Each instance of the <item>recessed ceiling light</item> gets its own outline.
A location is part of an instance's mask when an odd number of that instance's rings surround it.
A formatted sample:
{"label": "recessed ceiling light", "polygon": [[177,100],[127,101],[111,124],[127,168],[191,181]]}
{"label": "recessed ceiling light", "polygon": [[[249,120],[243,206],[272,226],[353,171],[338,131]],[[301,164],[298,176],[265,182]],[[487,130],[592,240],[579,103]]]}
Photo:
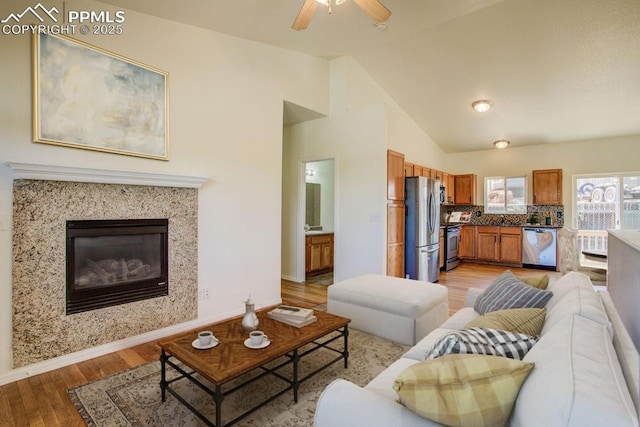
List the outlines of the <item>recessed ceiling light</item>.
{"label": "recessed ceiling light", "polygon": [[472,103],[472,107],[478,112],[485,112],[489,110],[492,106],[492,102],[488,100],[479,100]]}
{"label": "recessed ceiling light", "polygon": [[496,148],[500,149],[504,149],[508,147],[510,143],[510,141],[506,140],[498,140],[493,143]]}

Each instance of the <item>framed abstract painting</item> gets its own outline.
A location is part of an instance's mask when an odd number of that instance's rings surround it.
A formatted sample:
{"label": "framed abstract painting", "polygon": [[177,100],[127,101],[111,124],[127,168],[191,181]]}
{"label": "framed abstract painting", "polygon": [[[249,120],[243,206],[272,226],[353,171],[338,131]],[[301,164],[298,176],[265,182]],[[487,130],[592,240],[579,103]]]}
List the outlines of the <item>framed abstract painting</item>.
{"label": "framed abstract painting", "polygon": [[62,35],[36,34],[33,38],[33,128],[34,142],[86,149],[163,160],[169,160],[168,73],[108,51]]}

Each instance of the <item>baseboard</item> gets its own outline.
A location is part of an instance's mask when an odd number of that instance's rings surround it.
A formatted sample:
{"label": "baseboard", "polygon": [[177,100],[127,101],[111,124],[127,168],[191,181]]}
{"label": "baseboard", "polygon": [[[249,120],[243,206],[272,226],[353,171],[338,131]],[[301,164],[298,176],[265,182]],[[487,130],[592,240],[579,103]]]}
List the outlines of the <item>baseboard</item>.
{"label": "baseboard", "polygon": [[281,279],[290,281],[298,283],[297,278],[295,276],[285,275],[281,275]]}

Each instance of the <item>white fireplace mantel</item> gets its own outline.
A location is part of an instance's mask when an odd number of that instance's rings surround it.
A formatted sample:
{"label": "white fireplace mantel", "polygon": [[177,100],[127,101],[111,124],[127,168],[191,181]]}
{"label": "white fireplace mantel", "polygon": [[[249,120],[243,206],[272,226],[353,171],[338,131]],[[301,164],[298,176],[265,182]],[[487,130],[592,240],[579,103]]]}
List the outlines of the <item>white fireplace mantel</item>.
{"label": "white fireplace mantel", "polygon": [[11,162],[5,164],[13,171],[14,179],[28,179],[95,183],[139,185],[170,187],[198,188],[211,179],[206,177],[175,175],[127,171],[72,167]]}

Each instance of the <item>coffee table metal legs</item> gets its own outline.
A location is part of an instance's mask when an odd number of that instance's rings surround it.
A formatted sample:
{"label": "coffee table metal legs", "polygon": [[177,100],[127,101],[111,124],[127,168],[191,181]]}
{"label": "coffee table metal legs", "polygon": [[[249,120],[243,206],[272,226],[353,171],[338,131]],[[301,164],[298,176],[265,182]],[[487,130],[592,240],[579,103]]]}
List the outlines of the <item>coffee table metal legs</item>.
{"label": "coffee table metal legs", "polygon": [[299,361],[300,357],[299,356],[297,348],[293,353],[292,358],[293,365],[292,384],[294,400],[294,403],[297,403],[298,399],[298,391],[299,387],[298,372]]}
{"label": "coffee table metal legs", "polygon": [[161,398],[162,402],[166,402],[166,391],[167,387],[166,374],[166,362],[168,358],[163,348],[160,358],[161,364],[161,380],[160,384],[161,390]]}
{"label": "coffee table metal legs", "polygon": [[[171,356],[163,349],[160,356],[161,368],[161,379],[160,384],[162,401],[165,402],[167,391],[188,408],[201,420],[207,425],[220,427],[232,425],[269,403],[290,390],[293,390],[293,401],[297,403],[300,384],[316,374],[343,359],[345,370],[348,366],[348,326],[342,328],[335,331],[340,333],[325,341],[320,342],[316,341],[309,343],[315,346],[301,352],[297,349],[285,355],[289,360],[272,367],[260,367],[264,372],[256,377],[225,391],[222,389],[222,385],[216,385],[212,388],[208,388],[205,384],[193,377],[194,372],[188,372],[171,360]],[[286,382],[288,386],[251,409],[240,415],[226,424],[222,422],[222,405],[226,396],[256,380],[270,374],[275,376]],[[184,378],[188,379],[197,386],[207,392],[213,399],[216,407],[215,424],[213,423],[169,386],[173,383]],[[331,350],[339,355],[317,369],[301,378],[299,374],[299,362],[302,357],[321,348]],[[292,375],[289,379],[276,371],[290,363],[292,364]],[[179,375],[167,381],[167,365],[176,370]],[[343,337],[343,347],[341,351],[328,345]]]}
{"label": "coffee table metal legs", "polygon": [[216,421],[215,426],[222,426],[222,403],[224,399],[224,394],[223,394],[221,385],[216,385],[215,387],[214,400],[216,408]]}
{"label": "coffee table metal legs", "polygon": [[348,367],[348,358],[349,354],[348,349],[348,334],[349,336],[348,326],[345,326],[342,332],[344,339],[343,357],[344,359],[344,368],[347,369]]}

